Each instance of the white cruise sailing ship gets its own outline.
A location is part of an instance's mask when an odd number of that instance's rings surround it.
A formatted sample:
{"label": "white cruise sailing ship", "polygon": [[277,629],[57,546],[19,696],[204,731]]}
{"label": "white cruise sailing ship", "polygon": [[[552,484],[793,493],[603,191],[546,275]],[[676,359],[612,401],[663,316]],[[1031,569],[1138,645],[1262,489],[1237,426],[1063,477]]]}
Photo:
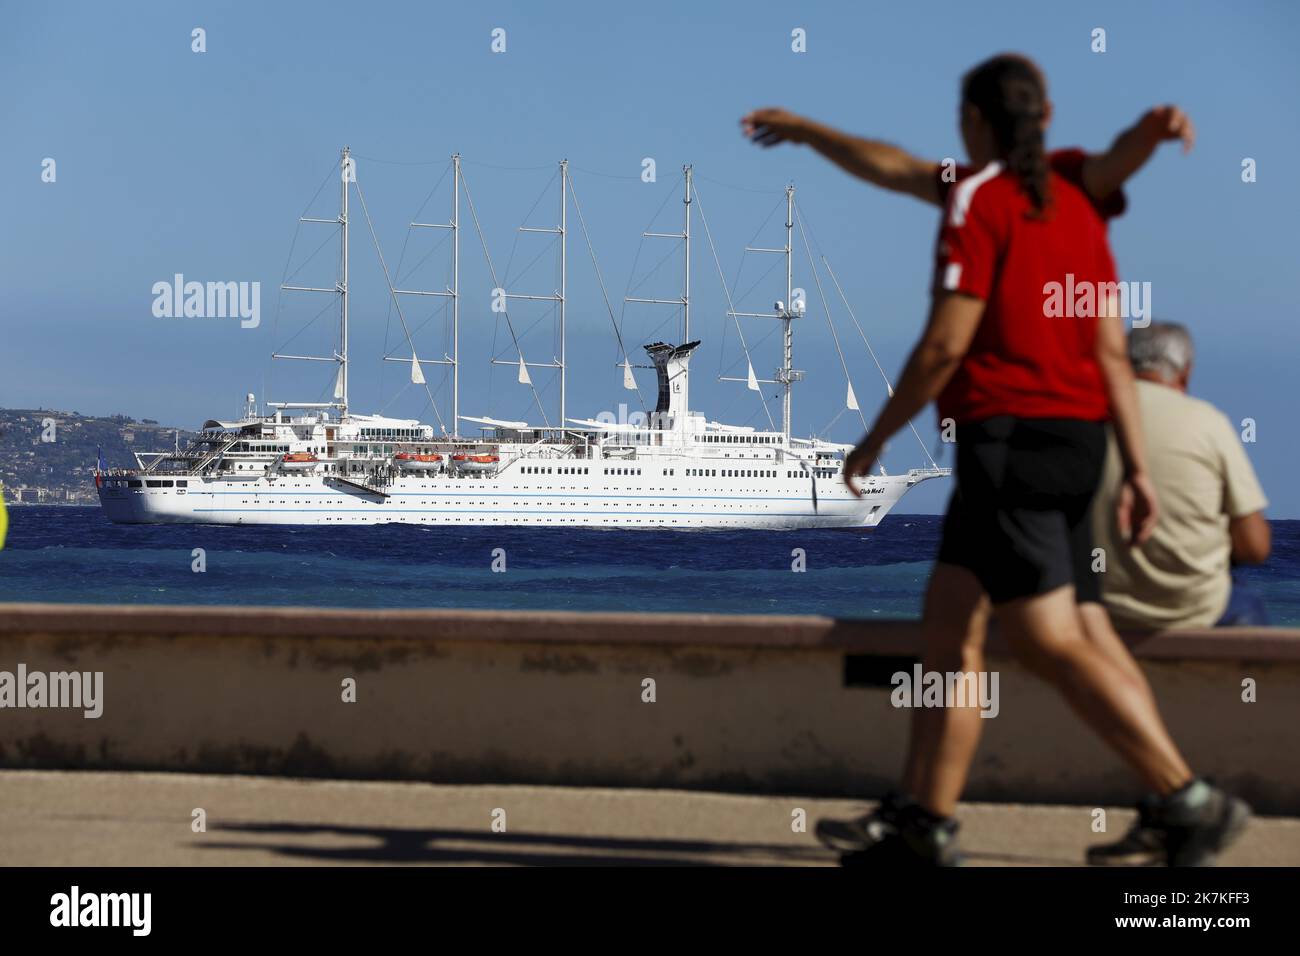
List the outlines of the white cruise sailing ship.
{"label": "white cruise sailing ship", "polygon": [[[450,222],[411,225],[451,230],[452,282],[444,292],[389,289],[401,318],[401,294],[446,296],[451,320],[451,353],[439,359],[419,358],[403,317],[411,352],[410,381],[424,385],[424,365],[446,365],[452,391],[452,428],[351,411],[348,401],[348,264],[349,194],[355,189],[369,221],[349,150],[343,149],[341,203],[337,220],[307,219],[340,229],[340,278],[333,289],[283,285],[284,290],[333,294],[340,300],[339,342],[333,356],[273,356],[338,364],[333,402],[267,402],[261,411],[251,393],[238,421],[209,420],[183,450],[136,454],[136,469],[110,469],[100,462],[95,474],[103,511],[112,521],[123,523],[519,525],[627,528],[767,529],[871,527],[878,524],[913,485],[950,473],[927,456],[928,466],[897,474],[878,473],[857,480],[863,497],[853,497],[842,481],[843,458],[852,446],[791,435],[791,388],[804,376],[792,366],[794,328],[807,309],[793,282],[795,189],[786,187],[785,246],[751,251],[785,256],[786,293],[770,313],[740,312],[730,305],[727,314],[740,333],[739,319],[769,319],[783,324],[783,361],[772,379],[757,379],[746,348],[747,375],[730,379],[757,391],[761,382],[781,386],[782,418],[767,429],[714,422],[690,406],[690,360],[700,341],[689,341],[692,207],[699,204],[690,166],[684,167],[682,232],[642,234],[677,240],[685,247],[682,296],[669,299],[631,298],[627,302],[673,305],[683,313],[681,344],[657,342],[643,346],[657,380],[655,409],[617,421],[607,413],[592,419],[567,418],[564,332],[567,219],[572,191],[567,162],[559,164],[560,220],[557,228],[522,230],[557,234],[560,263],[559,289],[549,296],[503,294],[503,298],[552,299],[559,314],[559,356],[550,363],[527,363],[519,349],[518,383],[531,387],[530,366],[555,369],[559,377],[559,424],[535,424],[459,414],[459,230],[463,177],[459,155],[452,158],[453,200]],[[623,350],[624,386],[636,389],[631,356]],[[858,407],[841,351],[850,410]],[[462,434],[462,421],[479,435]]]}

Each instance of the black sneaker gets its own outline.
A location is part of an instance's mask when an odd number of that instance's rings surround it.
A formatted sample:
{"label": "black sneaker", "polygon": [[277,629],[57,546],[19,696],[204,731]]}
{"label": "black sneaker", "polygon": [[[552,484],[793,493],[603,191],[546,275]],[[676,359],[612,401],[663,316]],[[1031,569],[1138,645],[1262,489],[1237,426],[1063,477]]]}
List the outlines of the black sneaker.
{"label": "black sneaker", "polygon": [[1200,779],[1196,779],[1161,802],[1155,814],[1155,822],[1164,832],[1166,844],[1166,858],[1168,866],[1212,866],[1218,853],[1235,841],[1243,831],[1251,815],[1250,807],[1243,801]]}
{"label": "black sneaker", "polygon": [[1152,866],[1166,863],[1166,847],[1165,834],[1155,823],[1155,814],[1161,798],[1156,795],[1150,794],[1141,798],[1137,806],[1138,817],[1124,836],[1116,842],[1089,847],[1086,853],[1086,860],[1091,866]]}
{"label": "black sneaker", "polygon": [[866,850],[891,835],[896,834],[901,814],[915,802],[909,797],[892,791],[885,795],[875,810],[870,813],[857,818],[846,820],[824,819],[818,821],[815,827],[815,835],[824,846],[842,853],[851,853]]}
{"label": "black sneaker", "polygon": [[902,814],[895,828],[867,848],[841,854],[841,865],[847,867],[865,866],[895,868],[950,866],[962,866],[963,860],[957,841],[958,822],[951,818],[936,818],[918,807],[912,807]]}

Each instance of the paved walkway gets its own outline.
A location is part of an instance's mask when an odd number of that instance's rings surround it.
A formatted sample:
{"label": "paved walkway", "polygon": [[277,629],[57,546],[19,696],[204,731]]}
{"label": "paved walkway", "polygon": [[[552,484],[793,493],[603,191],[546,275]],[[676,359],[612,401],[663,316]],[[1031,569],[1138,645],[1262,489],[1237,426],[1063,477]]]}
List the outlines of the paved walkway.
{"label": "paved walkway", "polygon": [[[835,861],[809,834],[792,830],[795,809],[806,810],[809,831],[817,817],[860,813],[864,805],[853,801],[669,791],[515,786],[460,786],[148,773],[55,772],[0,770],[0,865],[111,865],[546,864],[661,864],[826,865]],[[961,808],[964,847],[972,865],[1071,865],[1080,862],[1086,845],[1106,838],[1092,832],[1092,808],[969,803]],[[1300,865],[1300,819],[1263,818],[1220,861],[1225,865]],[[1132,811],[1109,809],[1108,834],[1121,834],[1132,820]],[[206,810],[206,833],[192,832],[193,809]],[[492,831],[495,810],[505,811],[505,832]]]}

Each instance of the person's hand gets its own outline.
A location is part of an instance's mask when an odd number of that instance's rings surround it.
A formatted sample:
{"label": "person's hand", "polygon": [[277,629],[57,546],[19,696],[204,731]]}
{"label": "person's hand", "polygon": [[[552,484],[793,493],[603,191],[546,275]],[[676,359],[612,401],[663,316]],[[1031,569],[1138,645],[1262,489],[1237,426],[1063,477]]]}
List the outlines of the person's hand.
{"label": "person's hand", "polygon": [[807,120],[786,110],[778,108],[766,108],[752,111],[741,119],[742,132],[754,142],[765,147],[769,147],[786,141],[800,143],[805,142],[809,125]]}
{"label": "person's hand", "polygon": [[1149,539],[1155,528],[1158,516],[1158,508],[1154,487],[1146,473],[1135,473],[1125,478],[1120,488],[1116,504],[1116,515],[1117,525],[1124,540],[1132,546],[1141,546]]}
{"label": "person's hand", "polygon": [[857,497],[861,498],[863,493],[855,484],[853,478],[867,476],[881,453],[881,445],[869,435],[845,457],[842,479],[851,492]]}
{"label": "person's hand", "polygon": [[1172,140],[1181,140],[1184,153],[1190,152],[1195,142],[1196,134],[1195,128],[1189,116],[1178,106],[1170,104],[1152,108],[1142,119],[1143,130],[1156,142]]}

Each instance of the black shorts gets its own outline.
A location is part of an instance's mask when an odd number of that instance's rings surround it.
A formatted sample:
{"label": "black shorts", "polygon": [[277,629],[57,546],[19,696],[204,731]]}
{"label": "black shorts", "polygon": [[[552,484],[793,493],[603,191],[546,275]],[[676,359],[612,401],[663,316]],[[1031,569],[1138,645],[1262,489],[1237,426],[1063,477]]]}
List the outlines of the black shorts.
{"label": "black shorts", "polygon": [[971,569],[995,604],[1044,593],[1073,583],[1079,603],[1100,601],[1100,586],[1093,565],[1090,507],[1100,480],[1106,449],[1106,431],[1103,423],[1065,419],[1032,419],[1003,416],[957,426],[957,484],[946,514],[938,561]]}

